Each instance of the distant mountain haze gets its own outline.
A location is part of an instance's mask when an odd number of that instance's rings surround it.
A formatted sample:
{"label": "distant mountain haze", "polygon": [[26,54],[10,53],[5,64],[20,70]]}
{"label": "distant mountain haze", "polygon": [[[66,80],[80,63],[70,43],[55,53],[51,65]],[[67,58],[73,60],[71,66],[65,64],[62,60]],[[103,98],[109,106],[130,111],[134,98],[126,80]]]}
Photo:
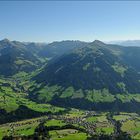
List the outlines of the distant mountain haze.
{"label": "distant mountain haze", "polygon": [[126,40],[122,41],[113,41],[107,42],[111,44],[116,44],[124,46],[136,46],[140,47],[140,40]]}

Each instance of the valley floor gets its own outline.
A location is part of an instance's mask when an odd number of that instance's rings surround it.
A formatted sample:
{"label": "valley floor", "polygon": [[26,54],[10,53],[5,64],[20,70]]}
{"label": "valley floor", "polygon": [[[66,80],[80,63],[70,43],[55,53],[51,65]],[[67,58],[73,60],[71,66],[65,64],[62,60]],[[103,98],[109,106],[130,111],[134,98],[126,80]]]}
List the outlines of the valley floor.
{"label": "valley floor", "polygon": [[[0,81],[0,140],[28,140],[28,139],[32,140],[36,139],[57,140],[102,140],[106,139],[107,140],[130,140],[128,139],[140,140],[140,115],[137,113],[116,112],[98,111],[91,111],[85,110],[75,109],[69,106],[65,107],[59,107],[48,103],[42,102],[36,102],[30,99],[30,92],[31,88],[40,89],[41,85],[35,84],[29,81],[27,76],[25,80],[23,74],[20,73],[20,77],[11,78],[7,79],[1,78]],[[94,97],[97,101],[95,103],[102,100],[105,101],[109,101],[113,95],[107,94],[96,93]],[[128,98],[134,101],[134,97],[139,102],[140,96],[133,95],[133,99],[132,96],[122,95],[118,97],[121,101],[122,98],[122,103],[129,101]],[[47,93],[46,89],[41,90],[43,100],[45,96],[50,98],[52,97],[45,94],[49,93],[51,96],[50,92],[55,93],[54,89],[57,87],[53,87],[53,89],[50,88]],[[69,104],[74,102],[67,102],[63,95],[62,99]],[[82,101],[80,105],[86,106]],[[62,100],[58,100],[57,103],[61,103]],[[89,96],[89,101],[90,99],[94,96]],[[139,106],[135,109],[139,110]],[[79,100],[83,100],[80,97]],[[128,108],[129,110],[129,106],[125,106]],[[104,104],[100,107],[102,108]],[[113,109],[116,110],[117,107]],[[77,102],[77,100],[74,101]],[[107,105],[110,106],[110,104]]]}
{"label": "valley floor", "polygon": [[40,117],[36,118],[19,121],[10,123],[1,124],[0,127],[0,140],[5,139],[11,139],[9,138],[16,139],[20,138],[23,139],[33,139],[37,137],[53,140],[89,140],[93,138],[95,139],[98,137],[102,137],[102,139],[108,138],[109,140],[112,136],[113,137],[117,139],[117,137],[124,137],[124,139],[127,139],[131,137],[131,139],[140,140],[140,117],[138,114],[134,113],[128,113],[122,112],[116,113],[102,112],[86,111],[75,109],[70,109],[69,111],[60,115],[44,115]]}

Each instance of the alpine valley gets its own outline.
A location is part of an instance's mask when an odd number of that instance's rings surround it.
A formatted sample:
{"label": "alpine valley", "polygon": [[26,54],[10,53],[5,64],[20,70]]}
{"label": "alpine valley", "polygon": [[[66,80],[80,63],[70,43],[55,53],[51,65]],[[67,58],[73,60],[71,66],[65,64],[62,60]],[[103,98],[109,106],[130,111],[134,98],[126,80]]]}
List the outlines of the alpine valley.
{"label": "alpine valley", "polygon": [[0,41],[0,139],[9,140],[13,139],[18,140],[37,140],[43,139],[48,140],[127,140],[131,139],[140,140],[140,55],[140,47],[135,46],[124,46],[112,44],[107,44],[98,40],[92,42],[72,41],[68,40],[64,41],[48,43],[42,43],[26,42],[12,41],[5,39]]}

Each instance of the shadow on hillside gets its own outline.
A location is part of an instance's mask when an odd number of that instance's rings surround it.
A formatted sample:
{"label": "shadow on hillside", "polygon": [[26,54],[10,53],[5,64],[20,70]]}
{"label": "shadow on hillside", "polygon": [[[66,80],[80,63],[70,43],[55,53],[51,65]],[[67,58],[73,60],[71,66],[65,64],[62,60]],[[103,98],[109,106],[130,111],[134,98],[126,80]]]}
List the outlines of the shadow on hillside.
{"label": "shadow on hillside", "polygon": [[26,119],[34,117],[37,117],[42,115],[45,113],[41,113],[30,109],[25,106],[21,105],[18,109],[9,113],[8,114],[5,110],[1,109],[3,110],[0,110],[0,124],[6,123],[9,122],[20,121],[18,120]]}
{"label": "shadow on hillside", "polygon": [[82,98],[80,99],[76,98],[78,99],[62,98],[60,98],[56,96],[55,96],[51,102],[49,102],[53,105],[59,106],[62,107],[67,107],[65,108],[69,107],[78,108],[87,110],[102,111],[114,111],[135,112],[140,112],[140,103],[137,102],[133,100],[134,101],[124,103],[119,100],[118,99],[113,102],[104,102],[94,103]]}

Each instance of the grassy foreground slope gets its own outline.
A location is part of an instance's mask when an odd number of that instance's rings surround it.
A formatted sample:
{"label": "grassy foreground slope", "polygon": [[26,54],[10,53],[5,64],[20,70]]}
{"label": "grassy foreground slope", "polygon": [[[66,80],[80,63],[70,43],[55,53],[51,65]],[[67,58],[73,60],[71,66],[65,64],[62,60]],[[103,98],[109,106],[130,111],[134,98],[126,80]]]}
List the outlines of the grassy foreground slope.
{"label": "grassy foreground slope", "polygon": [[19,84],[17,86],[17,82],[10,78],[8,79],[1,78],[0,81],[0,113],[0,123],[4,123],[12,121],[17,121],[23,119],[35,117],[40,116],[44,114],[49,114],[53,113],[53,114],[61,112],[65,111],[64,110],[63,108],[53,106],[49,104],[40,104],[32,101],[28,98],[28,94],[27,94],[26,90],[20,87]]}

